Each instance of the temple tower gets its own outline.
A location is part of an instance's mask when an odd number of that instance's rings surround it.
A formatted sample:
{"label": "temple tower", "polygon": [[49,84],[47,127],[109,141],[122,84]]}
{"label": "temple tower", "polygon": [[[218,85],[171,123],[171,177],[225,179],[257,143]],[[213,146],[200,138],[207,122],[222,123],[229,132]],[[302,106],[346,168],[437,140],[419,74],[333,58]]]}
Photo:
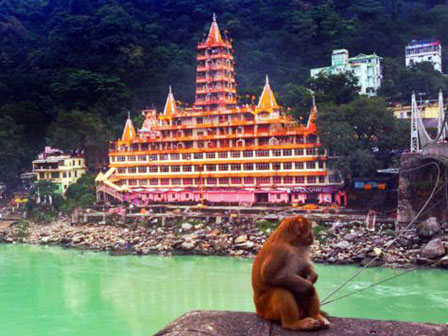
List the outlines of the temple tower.
{"label": "temple tower", "polygon": [[213,20],[207,37],[198,44],[196,87],[196,92],[195,107],[202,107],[204,111],[214,111],[219,109],[234,108],[236,104],[237,97],[234,66],[233,48],[230,40],[225,36],[221,35],[216,19],[216,15],[213,13]]}

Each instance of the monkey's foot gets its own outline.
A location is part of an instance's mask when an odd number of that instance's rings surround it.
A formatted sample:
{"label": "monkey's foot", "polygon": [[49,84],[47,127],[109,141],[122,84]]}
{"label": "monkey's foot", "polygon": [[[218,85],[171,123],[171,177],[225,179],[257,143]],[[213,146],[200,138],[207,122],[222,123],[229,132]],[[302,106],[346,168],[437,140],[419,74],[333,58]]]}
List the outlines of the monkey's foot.
{"label": "monkey's foot", "polygon": [[329,320],[325,317],[323,315],[319,314],[316,318],[321,324],[324,328],[329,328],[330,324],[331,324]]}
{"label": "monkey's foot", "polygon": [[309,317],[296,321],[292,323],[282,323],[282,327],[286,329],[297,330],[315,330],[323,328],[321,321],[318,320],[310,317]]}

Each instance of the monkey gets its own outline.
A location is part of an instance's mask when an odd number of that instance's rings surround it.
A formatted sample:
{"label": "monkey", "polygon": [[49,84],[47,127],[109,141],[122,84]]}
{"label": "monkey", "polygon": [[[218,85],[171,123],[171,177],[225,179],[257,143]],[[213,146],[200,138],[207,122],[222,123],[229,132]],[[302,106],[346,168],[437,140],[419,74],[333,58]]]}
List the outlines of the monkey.
{"label": "monkey", "polygon": [[320,310],[320,302],[314,284],[317,280],[318,276],[314,269],[308,253],[309,246],[313,243],[312,223],[301,216],[284,218],[279,226],[270,236],[260,250],[255,259],[252,270],[252,284],[254,295],[254,301],[256,309],[256,314],[262,318],[273,321],[280,322],[283,328],[294,330],[315,330],[329,327],[330,323]]}

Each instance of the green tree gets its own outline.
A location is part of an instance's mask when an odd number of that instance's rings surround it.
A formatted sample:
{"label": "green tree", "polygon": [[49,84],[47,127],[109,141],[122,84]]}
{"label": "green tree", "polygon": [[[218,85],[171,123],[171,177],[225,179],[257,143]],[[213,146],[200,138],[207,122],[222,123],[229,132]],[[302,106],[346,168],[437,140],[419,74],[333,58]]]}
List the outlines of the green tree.
{"label": "green tree", "polygon": [[8,116],[0,117],[0,181],[5,183],[10,187],[18,182],[18,176],[20,172],[26,164],[27,157],[25,135],[23,131],[23,127],[19,126],[12,118]]}
{"label": "green tree", "polygon": [[67,210],[70,210],[76,207],[84,208],[92,205],[95,201],[95,175],[88,173],[82,176],[78,179],[76,183],[70,185],[66,192]]}
{"label": "green tree", "polygon": [[392,111],[388,109],[385,101],[381,98],[374,98],[360,97],[350,103],[338,106],[325,106],[319,110],[317,124],[321,140],[324,146],[329,149],[330,155],[333,158],[331,162],[332,168],[342,173],[345,178],[369,176],[375,174],[376,169],[385,168],[392,164],[393,150],[403,150],[408,144],[408,128],[399,120],[394,117]]}
{"label": "green tree", "polygon": [[324,73],[320,73],[317,78],[311,78],[307,84],[315,93],[316,99],[319,103],[332,104],[340,105],[341,104],[346,104],[354,100],[358,95],[359,88],[357,84],[357,79],[352,74],[348,73],[347,74],[329,75]]}

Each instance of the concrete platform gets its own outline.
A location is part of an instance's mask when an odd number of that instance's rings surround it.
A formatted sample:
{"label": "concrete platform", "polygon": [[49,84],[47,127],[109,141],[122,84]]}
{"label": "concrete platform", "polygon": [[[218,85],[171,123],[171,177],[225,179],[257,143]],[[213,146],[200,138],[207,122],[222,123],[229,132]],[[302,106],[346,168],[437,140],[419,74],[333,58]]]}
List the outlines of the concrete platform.
{"label": "concrete platform", "polygon": [[440,325],[417,323],[346,318],[330,318],[332,324],[329,329],[312,332],[296,332],[283,329],[278,325],[257,317],[254,313],[240,312],[214,311],[192,311],[180,317],[156,334],[156,336],[281,336],[304,335],[347,336],[367,336],[371,335],[380,336],[448,336],[448,325]]}

